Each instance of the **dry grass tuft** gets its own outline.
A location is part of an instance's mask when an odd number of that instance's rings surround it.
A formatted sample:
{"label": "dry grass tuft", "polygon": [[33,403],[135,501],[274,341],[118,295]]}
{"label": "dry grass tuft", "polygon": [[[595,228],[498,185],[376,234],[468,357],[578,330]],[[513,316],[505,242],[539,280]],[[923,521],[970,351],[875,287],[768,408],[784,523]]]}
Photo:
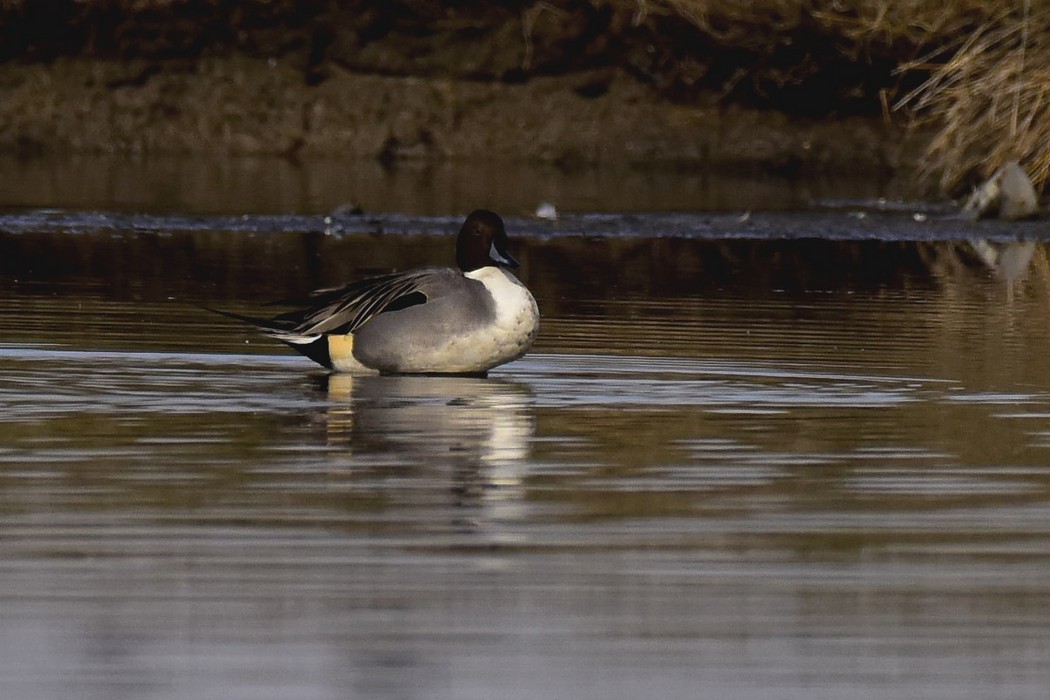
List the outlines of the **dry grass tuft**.
{"label": "dry grass tuft", "polygon": [[900,57],[900,75],[929,75],[921,86],[898,100],[895,107],[909,114],[915,127],[934,134],[917,170],[924,179],[937,182],[944,192],[957,193],[1011,160],[1020,161],[1038,187],[1050,185],[1050,3],[1045,0],[1012,0],[1008,2],[921,0],[738,0],[606,0],[606,4],[634,8],[636,23],[651,15],[678,15],[726,45],[757,48],[804,26],[835,36],[843,58],[861,59],[870,52],[879,51]]}
{"label": "dry grass tuft", "polygon": [[[915,111],[918,125],[931,128],[934,134],[921,169],[923,176],[937,179],[943,191],[956,193],[976,180],[986,178],[1007,161],[1018,159],[1038,188],[1050,182],[1050,8],[1041,2],[1035,8],[1024,0],[989,17],[976,31],[961,39],[946,61],[934,67],[928,81],[899,102]],[[902,69],[923,68],[926,61],[918,61]]]}

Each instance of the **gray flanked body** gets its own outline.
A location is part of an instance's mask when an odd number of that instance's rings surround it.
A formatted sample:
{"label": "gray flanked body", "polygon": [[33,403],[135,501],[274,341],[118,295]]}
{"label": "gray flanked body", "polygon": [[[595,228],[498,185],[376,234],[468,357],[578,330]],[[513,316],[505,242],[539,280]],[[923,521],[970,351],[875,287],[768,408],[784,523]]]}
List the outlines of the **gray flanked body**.
{"label": "gray flanked body", "polygon": [[[516,278],[499,268],[489,267],[465,274],[449,269],[434,269],[420,279],[417,290],[427,296],[426,303],[375,316],[354,333],[352,357],[360,365],[386,373],[482,373],[495,366],[521,357],[533,343],[538,325],[538,310],[530,293]],[[358,369],[346,358],[337,358],[332,354],[333,365],[336,370],[352,371]]]}
{"label": "gray flanked body", "polygon": [[486,293],[482,284],[448,268],[432,268],[426,276],[420,278],[416,289],[428,298],[425,303],[377,315],[354,333],[353,357],[364,365],[388,372],[403,372],[434,365],[435,357],[445,354],[448,344],[454,339],[474,332],[492,321],[495,316],[495,303]]}

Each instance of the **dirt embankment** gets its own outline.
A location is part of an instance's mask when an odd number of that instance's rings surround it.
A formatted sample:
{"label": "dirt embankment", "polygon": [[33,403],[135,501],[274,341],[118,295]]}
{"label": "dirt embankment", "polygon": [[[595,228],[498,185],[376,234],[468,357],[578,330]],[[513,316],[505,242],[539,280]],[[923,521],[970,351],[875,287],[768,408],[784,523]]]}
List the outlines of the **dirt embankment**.
{"label": "dirt embankment", "polygon": [[477,158],[555,162],[568,168],[611,161],[692,167],[765,168],[781,172],[886,172],[914,167],[920,150],[907,145],[901,117],[886,110],[889,95],[900,87],[900,53],[916,50],[898,37],[853,39],[838,26],[801,17],[763,19],[761,6],[750,24],[737,18],[650,11],[667,2],[465,2],[451,8],[434,1],[327,0],[234,2],[230,0],[0,0],[0,150],[29,154],[52,151],[215,152],[406,159]]}

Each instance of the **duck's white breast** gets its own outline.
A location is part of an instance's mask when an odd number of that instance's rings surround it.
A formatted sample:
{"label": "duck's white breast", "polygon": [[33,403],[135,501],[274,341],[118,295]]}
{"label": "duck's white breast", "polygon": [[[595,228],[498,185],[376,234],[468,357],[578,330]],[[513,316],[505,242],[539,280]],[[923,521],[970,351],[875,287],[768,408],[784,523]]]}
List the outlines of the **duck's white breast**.
{"label": "duck's white breast", "polygon": [[535,299],[526,287],[513,275],[498,267],[487,267],[467,273],[467,277],[481,282],[491,295],[494,305],[494,320],[465,337],[466,345],[473,346],[471,350],[464,349],[468,354],[488,357],[495,365],[518,358],[530,348],[538,332],[539,312]]}

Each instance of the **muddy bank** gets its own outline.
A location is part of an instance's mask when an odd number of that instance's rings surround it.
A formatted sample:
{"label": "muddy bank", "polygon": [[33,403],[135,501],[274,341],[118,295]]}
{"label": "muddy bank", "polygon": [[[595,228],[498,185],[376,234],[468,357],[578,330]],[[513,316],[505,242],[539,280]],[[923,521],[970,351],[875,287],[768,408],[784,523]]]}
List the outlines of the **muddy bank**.
{"label": "muddy bank", "polygon": [[227,4],[201,0],[143,0],[136,2],[85,3],[57,0],[43,5],[15,0],[0,7],[0,90],[0,150],[25,155],[60,152],[285,154],[290,157],[333,156],[394,161],[490,160],[552,163],[566,169],[610,163],[761,171],[781,174],[874,173],[879,176],[912,169],[919,150],[906,142],[903,125],[887,118],[879,98],[894,80],[891,46],[869,42],[863,54],[842,45],[842,37],[812,23],[770,32],[771,42],[745,42],[666,13],[641,14],[644,3],[464,3],[452,9],[430,2],[283,2]]}
{"label": "muddy bank", "polygon": [[323,84],[305,85],[301,71],[286,62],[234,56],[204,59],[187,66],[160,66],[144,62],[70,58],[43,64],[0,65],[0,83],[6,96],[0,108],[0,149],[29,154],[51,151],[266,154],[325,155],[386,160],[490,159],[550,162],[569,168],[588,164],[625,163],[769,168],[773,172],[876,171],[881,175],[910,161],[901,151],[902,132],[868,117],[816,121],[755,108],[690,106],[658,99],[648,87],[623,77],[606,81],[602,95],[586,96],[593,74],[539,77],[522,84],[360,74],[334,67]]}

